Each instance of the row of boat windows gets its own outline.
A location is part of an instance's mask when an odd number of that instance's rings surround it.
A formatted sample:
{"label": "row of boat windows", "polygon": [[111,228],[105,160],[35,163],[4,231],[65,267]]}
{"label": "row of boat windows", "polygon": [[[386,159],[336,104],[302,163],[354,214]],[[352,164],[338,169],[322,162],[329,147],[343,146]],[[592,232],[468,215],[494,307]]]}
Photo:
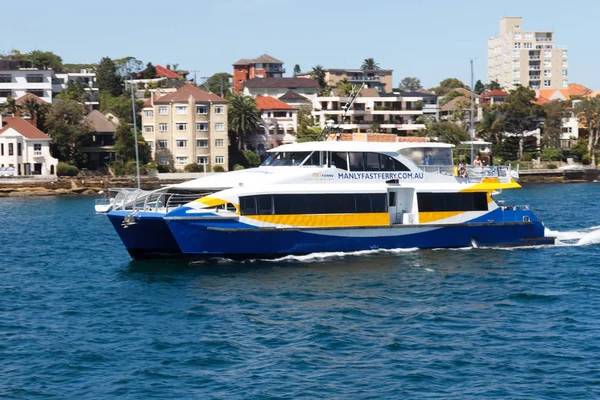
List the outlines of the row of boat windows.
{"label": "row of boat windows", "polygon": [[280,152],[268,157],[262,164],[264,166],[303,166],[307,167],[314,166],[319,167],[324,166],[337,168],[352,171],[409,171],[410,169],[401,162],[388,155],[372,152],[323,152],[316,151],[312,152]]}
{"label": "row of boat windows", "polygon": [[[375,213],[388,212],[388,200],[385,193],[372,193],[368,194],[284,194],[245,196],[240,198],[240,207],[241,215],[273,215],[296,214],[341,214],[364,213]],[[468,211],[487,211],[487,198],[485,193],[418,193],[419,212]],[[395,193],[389,193],[389,206],[396,206]]]}

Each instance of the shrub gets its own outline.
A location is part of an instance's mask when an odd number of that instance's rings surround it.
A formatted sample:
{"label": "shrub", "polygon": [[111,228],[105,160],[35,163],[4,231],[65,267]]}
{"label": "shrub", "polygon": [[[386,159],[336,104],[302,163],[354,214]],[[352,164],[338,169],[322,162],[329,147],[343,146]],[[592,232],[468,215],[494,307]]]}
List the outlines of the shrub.
{"label": "shrub", "polygon": [[530,162],[528,161],[532,161],[533,157],[533,153],[529,152],[524,152],[523,155],[523,161]]}
{"label": "shrub", "polygon": [[57,166],[57,175],[60,176],[77,176],[79,172],[78,168],[76,166],[63,162],[59,162]]}
{"label": "shrub", "polygon": [[588,154],[586,154],[581,157],[582,164],[586,165],[590,165],[591,163],[591,158]]}
{"label": "shrub", "polygon": [[158,165],[157,168],[158,172],[161,173],[169,173],[170,171],[170,167],[167,165]]}
{"label": "shrub", "polygon": [[215,165],[213,168],[213,171],[216,172],[225,172],[225,170],[223,166],[219,165]]}
{"label": "shrub", "polygon": [[562,160],[562,152],[560,149],[552,148],[543,148],[541,152],[541,157],[543,161],[558,161]]}
{"label": "shrub", "polygon": [[233,168],[233,170],[241,170],[245,169],[244,166],[243,166],[239,164],[235,164]]}
{"label": "shrub", "polygon": [[185,166],[184,169],[185,172],[204,172],[204,166],[200,164],[193,163]]}
{"label": "shrub", "polygon": [[548,164],[547,167],[549,169],[556,169],[558,168],[556,164],[550,163],[552,164]]}
{"label": "shrub", "polygon": [[257,167],[261,164],[261,160],[260,156],[256,153],[250,150],[242,150],[241,152],[246,162],[246,165],[251,168],[253,167]]}

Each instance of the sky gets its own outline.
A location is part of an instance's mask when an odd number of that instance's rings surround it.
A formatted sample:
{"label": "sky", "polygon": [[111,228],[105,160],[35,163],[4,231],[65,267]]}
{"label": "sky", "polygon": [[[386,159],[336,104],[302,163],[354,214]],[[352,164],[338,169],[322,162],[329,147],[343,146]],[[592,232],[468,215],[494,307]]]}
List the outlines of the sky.
{"label": "sky", "polygon": [[455,77],[470,85],[470,60],[473,59],[475,80],[487,81],[487,38],[498,34],[500,17],[505,16],[522,16],[524,31],[551,30],[555,32],[555,44],[568,46],[569,53],[569,82],[581,84],[595,90],[600,89],[598,26],[600,19],[600,0],[543,1],[519,0],[379,0],[375,1],[291,0],[201,0],[183,2],[111,0],[93,1],[63,1],[29,0],[25,10],[23,2],[12,1],[2,5],[4,21],[13,21],[15,30],[8,28],[0,37],[0,52],[42,50],[51,51],[62,57],[64,63],[97,63],[102,57],[119,58],[130,56],[156,65],[177,64],[199,80],[218,72],[232,72],[232,63],[241,58],[255,58],[266,53],[284,62],[285,76],[291,76],[296,63],[306,72],[317,64],[327,68],[359,68],[365,58],[374,58],[381,68],[393,70],[394,88],[406,76],[418,77],[426,88],[434,87],[444,78]]}

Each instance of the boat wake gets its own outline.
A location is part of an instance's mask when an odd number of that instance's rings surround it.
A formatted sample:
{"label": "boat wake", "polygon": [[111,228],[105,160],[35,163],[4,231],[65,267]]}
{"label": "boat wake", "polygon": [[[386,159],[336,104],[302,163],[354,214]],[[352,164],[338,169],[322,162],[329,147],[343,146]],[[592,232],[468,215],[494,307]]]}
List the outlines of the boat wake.
{"label": "boat wake", "polygon": [[600,243],[600,226],[592,226],[594,227],[585,228],[581,230],[565,231],[564,232],[551,230],[546,227],[545,234],[547,236],[552,236],[556,237],[556,245],[563,246],[578,246],[591,245]]}

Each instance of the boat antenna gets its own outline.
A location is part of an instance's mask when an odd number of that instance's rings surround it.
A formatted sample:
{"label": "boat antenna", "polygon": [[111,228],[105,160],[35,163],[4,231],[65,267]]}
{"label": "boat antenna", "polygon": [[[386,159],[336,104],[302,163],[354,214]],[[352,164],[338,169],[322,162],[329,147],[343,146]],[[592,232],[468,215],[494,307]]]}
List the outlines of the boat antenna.
{"label": "boat antenna", "polygon": [[352,108],[354,102],[359,95],[362,88],[363,88],[363,84],[357,85],[356,84],[352,86],[350,94],[349,94],[345,103],[342,107],[343,112],[337,125],[334,126],[334,122],[330,120],[326,121],[325,127],[319,135],[317,140],[320,141],[326,140],[330,134],[339,134],[341,129],[341,124],[346,120],[348,111]]}

